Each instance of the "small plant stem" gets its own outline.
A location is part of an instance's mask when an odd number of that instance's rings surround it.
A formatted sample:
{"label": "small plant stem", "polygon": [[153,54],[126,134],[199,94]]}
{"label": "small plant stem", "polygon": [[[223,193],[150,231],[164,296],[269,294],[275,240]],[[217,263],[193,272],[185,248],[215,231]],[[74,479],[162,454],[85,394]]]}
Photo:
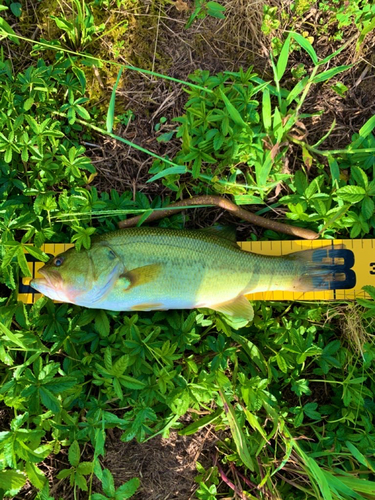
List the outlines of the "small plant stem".
{"label": "small plant stem", "polygon": [[[83,120],[77,119],[76,122],[81,124],[104,135],[108,136],[114,139],[122,142],[129,146],[166,163],[169,165],[177,167],[182,167],[179,165],[158,155],[157,154],[138,145],[121,137],[114,134],[106,131],[106,130],[96,126]],[[52,114],[53,114],[67,118],[66,114],[57,111],[53,111]]]}
{"label": "small plant stem", "polygon": [[[190,206],[202,205],[217,206],[230,212],[237,217],[259,226],[279,232],[310,240],[318,239],[318,234],[308,229],[288,225],[270,220],[254,214],[236,205],[231,201],[219,196],[209,195],[203,195],[190,198],[170,205],[164,210],[153,211],[147,218],[149,222],[157,220],[174,214]],[[119,228],[123,228],[135,226],[143,216],[136,216],[118,223]]]}
{"label": "small plant stem", "polygon": [[[33,40],[13,33],[10,37],[25,41],[34,45],[36,44],[43,47],[53,50],[58,51],[84,58],[98,63],[105,62],[105,63],[120,67],[123,67],[128,70],[135,71],[140,73],[150,75],[159,78],[171,81],[207,92],[208,93],[213,93],[213,90],[185,81],[180,80],[175,78],[148,70],[143,69],[133,66],[129,65],[125,65],[121,63],[114,61],[108,60],[104,60],[94,56],[70,50],[60,46],[60,47],[43,42],[36,42]],[[8,33],[0,29],[0,36],[9,37]]]}
{"label": "small plant stem", "polygon": [[298,119],[298,115],[301,108],[313,82],[314,77],[315,77],[318,70],[319,66],[315,66],[306,85],[299,102],[295,110],[295,115]]}
{"label": "small plant stem", "polygon": [[351,149],[331,150],[326,151],[317,149],[316,147],[310,145],[305,142],[295,138],[291,136],[287,136],[288,140],[298,145],[303,146],[311,152],[325,157],[335,155],[341,154],[341,155],[345,154],[368,153],[375,154],[375,148],[369,148],[357,149],[349,150]]}

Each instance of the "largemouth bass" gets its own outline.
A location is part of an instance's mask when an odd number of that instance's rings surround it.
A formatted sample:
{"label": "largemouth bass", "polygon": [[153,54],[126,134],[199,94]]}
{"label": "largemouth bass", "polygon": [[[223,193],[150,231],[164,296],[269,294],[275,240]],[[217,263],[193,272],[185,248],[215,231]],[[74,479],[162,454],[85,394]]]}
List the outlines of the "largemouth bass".
{"label": "largemouth bass", "polygon": [[[235,241],[235,235],[213,228],[206,230],[180,230],[141,227],[120,230],[94,238],[90,250],[78,251],[71,249],[53,258],[40,270],[43,279],[33,279],[30,286],[52,299],[85,307],[118,311],[142,311],[176,309],[210,308],[234,317],[253,319],[252,307],[244,295],[255,292],[280,290],[287,291],[309,291],[330,289],[336,274],[342,272],[343,264],[338,265],[332,254],[333,249],[311,250],[303,251],[281,257],[265,256],[242,251]],[[349,250],[335,250],[344,254]]]}

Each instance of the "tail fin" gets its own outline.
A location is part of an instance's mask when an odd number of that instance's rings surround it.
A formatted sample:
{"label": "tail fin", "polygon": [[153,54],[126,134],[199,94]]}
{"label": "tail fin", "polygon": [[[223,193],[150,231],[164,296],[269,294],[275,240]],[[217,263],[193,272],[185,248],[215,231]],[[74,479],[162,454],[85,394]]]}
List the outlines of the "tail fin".
{"label": "tail fin", "polygon": [[299,261],[302,265],[302,274],[293,284],[294,291],[322,291],[354,288],[356,284],[356,277],[355,272],[351,269],[354,265],[355,260],[353,252],[341,246],[335,246],[319,249],[302,251],[287,255],[287,258],[295,261]]}

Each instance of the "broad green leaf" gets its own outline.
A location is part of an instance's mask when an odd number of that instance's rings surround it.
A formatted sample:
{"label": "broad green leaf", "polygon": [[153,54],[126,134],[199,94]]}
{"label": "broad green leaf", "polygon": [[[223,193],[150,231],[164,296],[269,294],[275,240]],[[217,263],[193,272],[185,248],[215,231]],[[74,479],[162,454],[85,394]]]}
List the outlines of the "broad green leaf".
{"label": "broad green leaf", "polygon": [[272,121],[272,113],[271,106],[270,93],[268,88],[265,88],[263,92],[262,103],[262,115],[264,127],[267,132],[271,129]]}
{"label": "broad green leaf", "polygon": [[81,453],[80,452],[80,448],[77,440],[74,440],[72,444],[70,446],[68,452],[68,459],[71,466],[76,467],[77,467],[80,461],[80,457]]}
{"label": "broad green leaf", "polygon": [[328,157],[328,161],[330,169],[332,180],[332,184],[333,186],[339,182],[340,178],[340,171],[337,160],[332,156],[330,154]]}
{"label": "broad green leaf", "polygon": [[38,248],[32,245],[23,245],[24,249],[34,257],[39,260],[43,262],[48,262],[49,258],[48,255]]}
{"label": "broad green leaf", "polygon": [[103,310],[99,310],[101,311],[98,311],[95,317],[95,327],[96,331],[100,334],[101,337],[106,337],[109,335],[110,331],[110,323],[107,315],[105,311]]}
{"label": "broad green leaf", "polygon": [[27,478],[23,473],[12,470],[0,470],[0,487],[6,491],[9,490],[13,491],[17,491],[25,485]]}
{"label": "broad green leaf", "polygon": [[301,35],[295,32],[291,32],[291,36],[310,56],[314,64],[317,65],[318,63],[318,58],[316,53],[313,47],[309,41]]}
{"label": "broad green leaf", "polygon": [[140,480],[137,478],[132,478],[124,484],[119,487],[116,491],[115,498],[117,500],[127,500],[133,496],[136,492],[140,485]]}
{"label": "broad green leaf", "polygon": [[15,17],[20,17],[22,13],[22,7],[21,3],[17,2],[11,2],[10,4],[10,8]]}
{"label": "broad green leaf", "polygon": [[75,476],[75,482],[78,487],[83,491],[87,491],[88,489],[87,482],[85,478],[82,474],[78,473],[76,473]]}
{"label": "broad green leaf", "polygon": [[29,97],[24,103],[23,107],[25,111],[29,111],[34,103],[34,99],[33,97]]}
{"label": "broad green leaf", "polygon": [[74,470],[72,469],[62,469],[57,475],[56,477],[59,479],[64,479],[72,475]]}
{"label": "broad green leaf", "polygon": [[305,88],[309,78],[310,77],[306,76],[295,85],[295,87],[291,90],[286,99],[286,103],[289,107],[293,100],[297,100],[297,96],[302,93],[302,92]]}
{"label": "broad green leaf", "polygon": [[80,462],[77,467],[77,472],[80,474],[84,475],[88,475],[92,473],[93,469],[93,462]]}
{"label": "broad green leaf", "polygon": [[284,43],[279,56],[276,68],[276,76],[278,81],[280,81],[285,72],[287,66],[289,54],[289,50],[291,34],[289,34]]}
{"label": "broad green leaf", "polygon": [[371,470],[373,472],[375,472],[374,468],[370,461],[358,450],[354,444],[349,441],[346,441],[345,444],[349,450],[359,463],[363,465],[367,468]]}
{"label": "broad green leaf", "polygon": [[358,148],[366,137],[374,130],[375,126],[375,115],[373,115],[361,128],[359,131],[359,137],[351,144],[350,145],[350,149],[354,149]]}
{"label": "broad green leaf", "polygon": [[174,166],[164,169],[165,170],[159,172],[149,179],[148,178],[147,183],[152,182],[161,178],[165,177],[169,175],[178,175],[183,174],[187,172],[187,168],[184,164],[180,166]]}
{"label": "broad green leaf", "polygon": [[1,17],[0,18],[0,35],[7,37],[8,36],[11,41],[20,46],[20,42],[16,36],[11,36],[16,34],[9,24]]}
{"label": "broad green leaf", "polygon": [[146,210],[142,215],[137,223],[137,227],[140,227],[148,218],[154,211],[154,210],[150,208],[151,209]]}
{"label": "broad green leaf", "polygon": [[60,377],[54,378],[45,384],[43,385],[49,390],[53,393],[59,394],[75,386],[77,386],[77,379],[73,377],[65,376],[64,377]]}
{"label": "broad green leaf", "polygon": [[375,207],[374,202],[371,197],[366,196],[363,200],[361,206],[361,210],[362,214],[367,221],[369,219],[374,215],[375,211]]}
{"label": "broad green leaf", "polygon": [[17,261],[23,276],[27,277],[31,277],[31,272],[28,266],[23,248],[20,246],[18,247],[17,256]]}
{"label": "broad green leaf", "polygon": [[224,410],[228,420],[229,425],[231,430],[232,436],[236,446],[237,451],[244,465],[252,471],[255,471],[255,465],[253,460],[250,455],[247,445],[246,438],[243,431],[241,426],[238,421],[234,410],[231,404],[223,391],[219,390],[220,395],[224,405]]}
{"label": "broad green leaf", "polygon": [[279,352],[276,356],[276,361],[279,368],[283,373],[287,373],[288,369],[288,367],[284,357],[283,358],[282,353]]}
{"label": "broad green leaf", "polygon": [[121,386],[122,385],[130,389],[139,390],[144,388],[146,384],[132,377],[126,375],[122,375],[120,379]]}
{"label": "broad green leaf", "polygon": [[230,102],[228,98],[225,94],[222,89],[218,89],[220,90],[221,99],[222,98],[230,116],[234,122],[238,125],[242,127],[247,127],[247,125],[234,105]]}
{"label": "broad green leaf", "polygon": [[39,389],[40,397],[42,402],[45,407],[49,409],[54,413],[59,413],[61,409],[61,404],[57,397],[53,395],[54,394],[45,387],[41,386]]}
{"label": "broad green leaf", "polygon": [[47,479],[43,473],[34,463],[27,461],[26,460],[25,466],[25,470],[27,474],[28,479],[34,487],[35,487],[40,490],[43,488],[47,481]]}
{"label": "broad green leaf", "polygon": [[125,371],[129,363],[129,357],[128,355],[124,355],[117,359],[116,361],[113,365],[112,370],[112,374],[116,377],[120,377]]}
{"label": "broad green leaf", "polygon": [[104,469],[102,473],[102,487],[105,494],[109,497],[114,497],[115,495],[115,488],[114,481],[113,477],[111,473],[108,469]]}
{"label": "broad green leaf", "polygon": [[334,76],[354,66],[352,65],[342,65],[323,72],[316,75],[313,80],[314,83],[320,83],[328,80]]}
{"label": "broad green leaf", "polygon": [[341,188],[336,191],[336,196],[345,201],[349,202],[353,204],[360,202],[366,196],[366,192],[364,188],[357,186],[348,185]]}
{"label": "broad green leaf", "polygon": [[214,412],[207,415],[190,424],[179,432],[179,435],[188,436],[186,435],[191,435],[195,433],[199,430],[214,422],[215,421],[222,415],[223,411],[222,409],[219,409]]}
{"label": "broad green leaf", "polygon": [[28,351],[29,347],[25,344],[23,343],[21,334],[16,335],[9,330],[1,321],[0,324],[0,332],[2,332],[8,340],[26,351]]}

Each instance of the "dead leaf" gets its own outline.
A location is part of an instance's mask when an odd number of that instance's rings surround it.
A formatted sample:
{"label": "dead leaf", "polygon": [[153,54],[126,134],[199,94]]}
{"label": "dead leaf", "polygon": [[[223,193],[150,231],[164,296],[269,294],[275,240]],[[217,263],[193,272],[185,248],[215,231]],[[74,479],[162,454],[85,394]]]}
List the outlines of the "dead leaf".
{"label": "dead leaf", "polygon": [[312,155],[310,153],[307,148],[303,145],[302,146],[302,150],[303,160],[308,172],[309,172],[310,169],[312,165],[313,159]]}
{"label": "dead leaf", "polygon": [[183,0],[176,0],[174,3],[175,8],[180,12],[187,11],[189,10],[189,7],[187,3]]}

